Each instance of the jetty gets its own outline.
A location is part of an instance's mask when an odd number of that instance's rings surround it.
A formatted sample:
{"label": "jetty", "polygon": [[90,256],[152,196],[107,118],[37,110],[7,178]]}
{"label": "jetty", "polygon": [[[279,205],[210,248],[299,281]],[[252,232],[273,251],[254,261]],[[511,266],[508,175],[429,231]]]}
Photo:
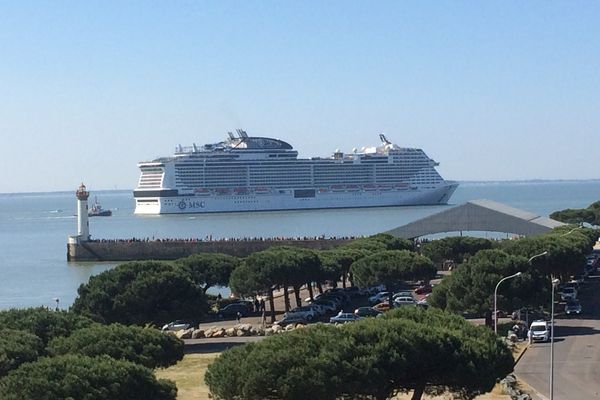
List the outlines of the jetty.
{"label": "jetty", "polygon": [[148,260],[172,260],[198,253],[221,253],[239,257],[244,257],[255,252],[265,250],[273,246],[291,246],[308,248],[318,250],[327,250],[349,242],[355,237],[339,237],[326,238],[322,236],[316,237],[301,237],[287,238],[283,237],[265,238],[260,238],[193,239],[141,239],[137,238],[123,239],[92,239],[90,234],[88,210],[88,203],[89,194],[83,182],[76,192],[78,214],[77,219],[78,233],[68,237],[67,246],[67,260],[72,262],[83,261],[125,261]]}

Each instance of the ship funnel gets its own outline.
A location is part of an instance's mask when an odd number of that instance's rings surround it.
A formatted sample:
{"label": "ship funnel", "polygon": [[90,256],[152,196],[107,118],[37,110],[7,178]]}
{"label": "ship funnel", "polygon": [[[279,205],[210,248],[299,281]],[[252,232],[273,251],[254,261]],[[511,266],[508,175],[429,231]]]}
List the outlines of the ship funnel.
{"label": "ship funnel", "polygon": [[386,144],[393,144],[386,138],[385,134],[381,133],[383,134],[379,134],[379,137],[382,142]]}

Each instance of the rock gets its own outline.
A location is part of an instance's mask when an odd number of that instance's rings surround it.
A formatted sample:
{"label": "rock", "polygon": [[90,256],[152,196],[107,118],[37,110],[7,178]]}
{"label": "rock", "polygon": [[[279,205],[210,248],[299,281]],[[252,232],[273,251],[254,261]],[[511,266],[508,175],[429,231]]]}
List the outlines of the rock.
{"label": "rock", "polygon": [[270,329],[274,332],[272,333],[277,333],[283,330],[283,328],[279,325],[273,325]]}
{"label": "rock", "polygon": [[306,328],[306,325],[304,324],[299,323],[295,325],[296,330],[297,329],[301,329]]}
{"label": "rock", "polygon": [[225,335],[229,337],[237,336],[236,335],[236,329],[234,328],[227,328],[225,331]]}
{"label": "rock", "polygon": [[177,331],[176,336],[180,339],[190,339],[192,335],[193,329],[184,329],[186,330],[181,330]]}
{"label": "rock", "polygon": [[245,336],[249,335],[245,332],[247,331],[242,330],[238,330],[237,329],[236,334],[238,337]]}
{"label": "rock", "polygon": [[290,331],[295,329],[295,325],[293,324],[289,324],[291,325],[287,325],[284,330],[286,331]]}
{"label": "rock", "polygon": [[239,324],[234,327],[237,328],[235,329],[245,331],[243,332],[249,331],[252,329],[252,325],[247,323],[243,324]]}
{"label": "rock", "polygon": [[218,329],[214,332],[213,332],[211,337],[216,338],[224,337],[226,332],[225,329],[221,328],[219,329]]}
{"label": "rock", "polygon": [[264,331],[264,335],[266,336],[270,336],[274,334],[273,328],[268,328]]}
{"label": "rock", "polygon": [[205,331],[202,329],[197,329],[193,330],[191,337],[193,339],[204,338],[205,336]]}

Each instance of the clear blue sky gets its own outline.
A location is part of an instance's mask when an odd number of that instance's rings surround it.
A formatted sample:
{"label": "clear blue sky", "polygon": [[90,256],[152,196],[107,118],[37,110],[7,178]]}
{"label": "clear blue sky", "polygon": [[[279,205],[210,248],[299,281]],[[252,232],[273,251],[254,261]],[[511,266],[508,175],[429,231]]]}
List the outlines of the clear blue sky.
{"label": "clear blue sky", "polygon": [[221,141],[229,130],[242,128],[251,134],[277,137],[293,144],[303,156],[328,155],[337,148],[345,150],[378,143],[377,133],[385,132],[398,145],[422,148],[441,164],[438,171],[449,180],[574,179],[599,178],[600,93],[600,3],[591,1],[375,1],[165,1],[0,1],[0,84],[1,192],[72,190],[83,180],[91,189],[134,189],[138,178],[137,162],[171,154],[175,145]]}

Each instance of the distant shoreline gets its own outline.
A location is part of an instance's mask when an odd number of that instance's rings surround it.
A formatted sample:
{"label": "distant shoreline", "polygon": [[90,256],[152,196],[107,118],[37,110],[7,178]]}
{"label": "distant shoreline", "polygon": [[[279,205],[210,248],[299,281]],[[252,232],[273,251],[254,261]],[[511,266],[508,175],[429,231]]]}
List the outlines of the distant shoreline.
{"label": "distant shoreline", "polygon": [[[494,184],[542,184],[565,183],[600,183],[600,178],[593,178],[591,179],[534,179],[512,180],[456,180],[461,185],[471,185]],[[36,196],[52,194],[59,195],[74,193],[75,189],[71,190],[50,191],[30,192],[0,192],[0,197],[8,197],[17,195]],[[133,188],[129,189],[92,189],[94,193],[122,193],[133,192]]]}

